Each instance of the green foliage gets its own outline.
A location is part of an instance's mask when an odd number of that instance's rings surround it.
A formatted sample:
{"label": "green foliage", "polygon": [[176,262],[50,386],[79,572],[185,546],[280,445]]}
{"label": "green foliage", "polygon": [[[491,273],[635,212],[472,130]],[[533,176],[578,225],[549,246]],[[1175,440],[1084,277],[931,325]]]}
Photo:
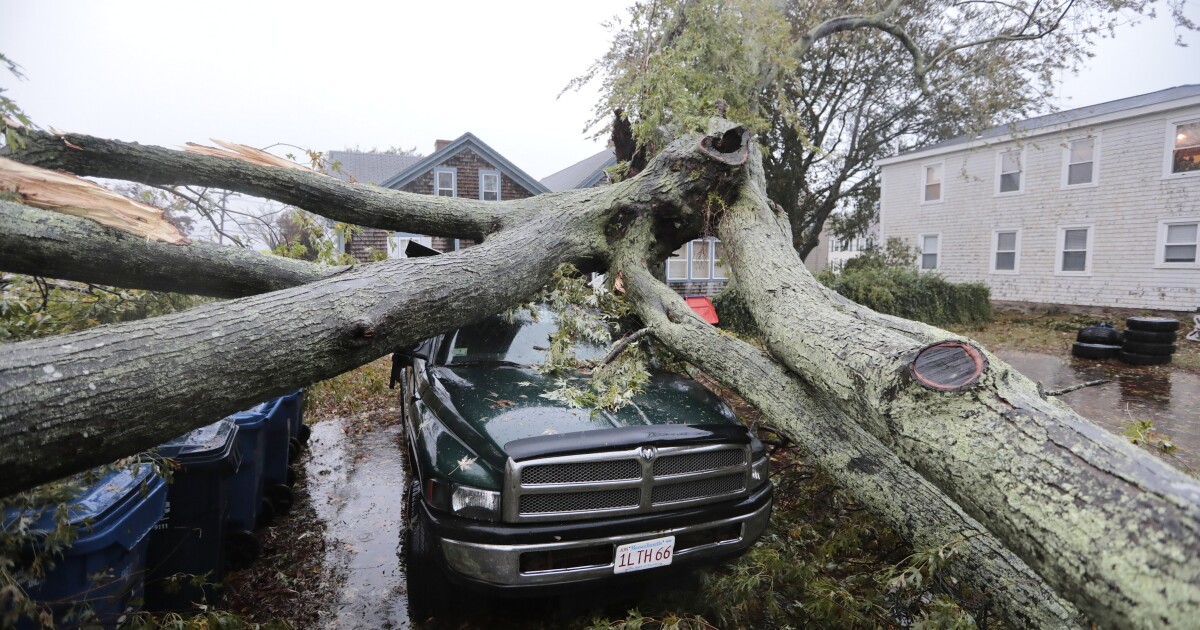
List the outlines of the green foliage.
{"label": "green foliage", "polygon": [[[316,262],[332,265],[342,265],[353,264],[353,258],[348,254],[337,251],[336,238],[347,240],[360,231],[360,227],[338,222],[331,228],[326,226],[323,220],[311,213],[293,208],[282,214],[276,221],[278,229],[278,242],[272,249],[272,253],[279,256]],[[386,251],[376,258],[377,252],[372,252],[372,261],[386,258]]]}
{"label": "green foliage", "polygon": [[915,256],[902,242],[893,239],[883,248],[870,248],[860,256],[848,261],[839,274],[829,270],[817,273],[817,279],[843,296],[879,312],[940,326],[985,323],[992,319],[990,290],[985,284],[973,283],[957,284],[949,282],[936,274],[919,272],[912,267]]}
{"label": "green foliage", "polygon": [[1177,446],[1170,438],[1159,433],[1150,420],[1136,420],[1131,417],[1129,422],[1123,429],[1122,433],[1132,444],[1140,446],[1161,457],[1187,474],[1200,480],[1200,472],[1188,465],[1181,456]]}
{"label": "green foliage", "polygon": [[[25,144],[23,137],[16,131],[23,126],[32,126],[31,120],[14,101],[4,95],[5,89],[0,87],[0,128],[7,147],[23,148]],[[12,76],[18,79],[24,78],[21,67],[0,52],[0,66],[7,70]]]}

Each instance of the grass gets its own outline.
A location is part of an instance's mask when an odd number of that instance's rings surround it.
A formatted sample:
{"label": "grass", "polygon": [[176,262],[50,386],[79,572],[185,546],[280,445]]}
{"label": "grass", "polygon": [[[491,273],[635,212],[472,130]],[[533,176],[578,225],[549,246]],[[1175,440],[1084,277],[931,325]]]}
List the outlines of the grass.
{"label": "grass", "polygon": [[[1033,351],[1068,356],[1078,329],[1106,320],[1096,316],[1061,314],[1027,313],[1005,311],[996,313],[992,322],[980,325],[963,325],[947,326],[948,330],[974,339],[990,350],[1006,350]],[[1182,338],[1190,329],[1189,323],[1185,322],[1179,333],[1178,349],[1172,359],[1171,368],[1200,373],[1200,343],[1188,341]],[[1108,320],[1119,328],[1125,327],[1122,319]]]}

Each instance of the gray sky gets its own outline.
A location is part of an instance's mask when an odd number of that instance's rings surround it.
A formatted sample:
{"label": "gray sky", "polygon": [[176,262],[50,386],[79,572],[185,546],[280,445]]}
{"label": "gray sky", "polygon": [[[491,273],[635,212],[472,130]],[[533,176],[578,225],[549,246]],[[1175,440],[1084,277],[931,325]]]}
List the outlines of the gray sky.
{"label": "gray sky", "polygon": [[[482,2],[285,2],[216,1],[196,2],[82,2],[0,0],[0,51],[23,66],[28,80],[17,83],[5,73],[0,82],[36,123],[60,129],[166,146],[215,138],[259,146],[282,142],[319,149],[400,145],[429,154],[436,138],[452,139],[469,130],[538,179],[600,150],[602,143],[590,141],[581,131],[597,98],[595,88],[555,99],[560,89],[608,48],[609,32],[600,24],[623,11],[629,0]],[[1187,83],[1200,83],[1200,37],[1190,35],[1191,48],[1175,48],[1169,21],[1160,20],[1120,32],[1115,42],[1106,42],[1080,77],[1064,77],[1063,108],[1076,107]]]}

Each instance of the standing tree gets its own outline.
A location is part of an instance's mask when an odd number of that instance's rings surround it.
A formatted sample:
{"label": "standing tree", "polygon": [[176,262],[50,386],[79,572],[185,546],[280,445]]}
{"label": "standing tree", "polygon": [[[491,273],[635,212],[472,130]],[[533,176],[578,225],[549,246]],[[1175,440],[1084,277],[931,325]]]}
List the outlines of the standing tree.
{"label": "standing tree", "polygon": [[[874,161],[894,153],[983,128],[1047,108],[1057,78],[1087,57],[1091,43],[1121,21],[1147,11],[1147,3],[1121,1],[1104,6],[1061,0],[1053,2],[944,2],[920,0],[884,6],[875,0],[761,2],[757,0],[643,0],[630,9],[628,23],[616,31],[611,49],[568,88],[601,79],[604,94],[588,127],[607,126],[612,110],[620,109],[631,121],[634,139],[652,152],[674,134],[701,130],[722,101],[730,118],[747,123],[762,145],[768,196],[787,212],[796,250],[803,259],[816,247],[823,228],[834,216],[833,233],[840,237],[862,236],[875,217],[879,183]],[[867,19],[885,13],[888,27],[863,29],[840,15],[860,13]]]}
{"label": "standing tree", "polygon": [[[1200,613],[1200,484],[1074,413],[985,350],[944,330],[871,312],[821,287],[804,269],[791,241],[787,216],[768,199],[762,153],[748,128],[717,118],[701,133],[684,134],[666,144],[637,176],[605,188],[571,191],[500,203],[417,195],[346,182],[310,170],[258,162],[237,151],[182,152],[73,134],[49,134],[23,128],[7,155],[26,164],[154,185],[211,186],[277,200],[348,224],[481,240],[481,245],[438,257],[395,260],[338,268],[190,242],[135,209],[56,198],[33,176],[16,184],[21,199],[0,202],[0,265],[6,270],[116,285],[238,298],[155,318],[0,347],[0,495],[142,450],[254,403],[354,368],[397,348],[521,303],[541,289],[562,263],[602,268],[627,292],[651,335],[761,408],[770,425],[803,446],[817,463],[874,513],[919,547],[961,541],[957,579],[993,595],[1002,613],[1016,627],[1075,627],[1089,621],[1109,627],[1188,626]],[[647,269],[712,225],[725,243],[743,299],[765,340],[765,351],[723,335],[695,315]],[[789,45],[799,60],[819,41],[850,31],[882,31],[905,47],[919,81],[933,84],[934,69],[957,53],[944,42],[929,51],[907,31],[909,8],[896,1],[870,14],[835,17],[791,36]],[[975,20],[961,33],[945,29],[945,38],[965,36],[962,48],[1000,46],[1013,37],[1005,20]],[[1102,10],[1108,3],[1028,6],[1029,22],[1048,27],[1061,22],[1060,10]],[[964,17],[1023,6],[988,2],[943,7]],[[976,43],[984,24],[996,31]],[[33,206],[65,208],[78,217]]]}

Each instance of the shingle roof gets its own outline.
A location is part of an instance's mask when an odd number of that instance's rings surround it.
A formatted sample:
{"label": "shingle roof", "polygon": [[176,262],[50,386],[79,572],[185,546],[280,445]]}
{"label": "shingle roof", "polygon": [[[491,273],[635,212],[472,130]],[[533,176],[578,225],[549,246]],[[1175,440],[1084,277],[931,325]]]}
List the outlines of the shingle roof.
{"label": "shingle roof", "polygon": [[1049,114],[993,127],[976,134],[969,134],[898,154],[895,158],[904,157],[919,153],[1012,135],[1028,134],[1042,128],[1065,125],[1095,117],[1104,116],[1192,97],[1200,96],[1200,84],[1189,84],[1140,95]]}
{"label": "shingle roof", "polygon": [[[329,151],[326,157],[328,165],[323,171],[340,179],[347,180],[351,177],[360,183],[379,184],[394,176],[405,169],[422,160],[422,156],[405,156],[390,154],[343,151]],[[330,167],[335,164],[339,164],[340,172]]]}
{"label": "shingle roof", "polygon": [[551,191],[556,192],[566,190],[591,187],[597,184],[604,175],[604,169],[615,164],[617,160],[612,148],[607,148],[597,153],[540,180],[543,185]]}
{"label": "shingle roof", "polygon": [[468,132],[426,157],[419,159],[399,172],[381,182],[382,186],[390,188],[400,188],[457,153],[468,145],[489,162],[535,195],[550,191],[541,184],[471,133]]}

